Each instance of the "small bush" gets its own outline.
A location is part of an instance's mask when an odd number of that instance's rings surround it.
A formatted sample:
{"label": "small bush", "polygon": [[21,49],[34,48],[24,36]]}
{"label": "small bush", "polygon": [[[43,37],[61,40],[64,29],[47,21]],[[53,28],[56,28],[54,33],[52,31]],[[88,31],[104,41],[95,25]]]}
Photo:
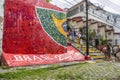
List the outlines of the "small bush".
{"label": "small bush", "polygon": [[2,65],[1,56],[0,54],[0,67]]}
{"label": "small bush", "polygon": [[9,67],[7,66],[1,66],[3,70],[4,69],[9,69]]}

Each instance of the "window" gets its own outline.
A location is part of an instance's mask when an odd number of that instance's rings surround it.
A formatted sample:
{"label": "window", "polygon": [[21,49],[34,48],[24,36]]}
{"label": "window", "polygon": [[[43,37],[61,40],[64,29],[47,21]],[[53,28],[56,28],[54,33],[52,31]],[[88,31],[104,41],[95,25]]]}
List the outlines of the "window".
{"label": "window", "polygon": [[78,7],[74,9],[70,11],[69,11],[67,16],[69,17],[74,15],[78,13],[79,13],[79,8]]}
{"label": "window", "polygon": [[115,43],[116,46],[118,42],[118,41],[116,38]]}
{"label": "window", "polygon": [[107,20],[110,20],[110,15],[108,15],[107,18]]}
{"label": "window", "polygon": [[98,34],[100,31],[100,29],[97,29]]}
{"label": "window", "polygon": [[93,8],[92,12],[94,15],[95,12]]}
{"label": "window", "polygon": [[108,32],[108,35],[111,35],[111,32]]}
{"label": "window", "polygon": [[79,8],[78,7],[73,10],[74,14],[79,13]]}
{"label": "window", "polygon": [[80,11],[84,11],[84,6],[82,5],[84,4],[80,5]]}

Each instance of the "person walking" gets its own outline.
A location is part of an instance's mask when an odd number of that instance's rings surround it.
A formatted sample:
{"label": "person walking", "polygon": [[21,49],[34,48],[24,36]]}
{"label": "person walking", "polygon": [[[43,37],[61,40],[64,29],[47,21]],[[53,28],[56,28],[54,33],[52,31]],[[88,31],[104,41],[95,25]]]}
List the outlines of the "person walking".
{"label": "person walking", "polygon": [[111,58],[111,54],[110,56],[111,50],[109,43],[108,45],[107,43],[103,49],[104,55],[105,53],[105,58],[106,60],[110,60]]}
{"label": "person walking", "polygon": [[113,50],[115,58],[116,58],[116,61],[120,60],[120,50],[118,46],[114,46]]}
{"label": "person walking", "polygon": [[102,50],[105,56],[105,59],[107,59],[107,46],[106,43]]}
{"label": "person walking", "polygon": [[107,59],[110,60],[111,58],[111,49],[110,44],[107,44]]}
{"label": "person walking", "polygon": [[74,40],[76,33],[75,35],[75,31],[72,31],[71,35],[72,37],[72,41],[74,44]]}

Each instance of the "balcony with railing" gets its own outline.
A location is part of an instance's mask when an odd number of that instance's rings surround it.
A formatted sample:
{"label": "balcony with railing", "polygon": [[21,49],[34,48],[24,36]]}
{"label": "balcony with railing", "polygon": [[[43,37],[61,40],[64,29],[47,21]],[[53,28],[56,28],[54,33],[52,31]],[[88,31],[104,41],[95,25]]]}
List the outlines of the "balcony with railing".
{"label": "balcony with railing", "polygon": [[114,17],[112,16],[113,15],[108,12],[105,12],[100,10],[96,10],[91,8],[90,7],[88,12],[90,13],[88,14],[97,18],[108,25],[116,27],[120,29],[120,25],[116,22]]}
{"label": "balcony with railing", "polygon": [[[113,26],[120,29],[120,24],[117,23],[120,23],[116,21],[116,18],[114,18],[113,14],[104,10],[98,6],[93,6],[95,5],[91,3],[89,6],[88,12],[89,14],[89,19],[91,15],[92,17],[92,18],[96,20],[97,21],[98,20],[108,25]],[[82,5],[81,3],[79,7],[77,6],[75,7],[77,8],[75,8],[70,11],[68,11],[68,13],[67,17],[72,17],[76,16],[76,17],[80,16],[84,16],[85,18],[85,15],[81,15],[81,13],[85,14],[85,7],[84,2]]]}

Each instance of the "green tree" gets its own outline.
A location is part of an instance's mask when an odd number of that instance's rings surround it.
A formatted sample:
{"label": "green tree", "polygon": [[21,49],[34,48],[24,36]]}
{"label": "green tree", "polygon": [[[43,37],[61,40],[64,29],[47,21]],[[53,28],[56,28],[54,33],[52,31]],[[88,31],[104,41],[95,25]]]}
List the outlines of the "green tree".
{"label": "green tree", "polygon": [[89,31],[89,40],[95,39],[94,38],[96,34],[94,31],[90,30]]}
{"label": "green tree", "polygon": [[72,30],[70,26],[67,24],[67,31],[68,31]]}
{"label": "green tree", "polygon": [[103,37],[101,37],[100,40],[102,45],[108,44],[107,43],[107,39]]}
{"label": "green tree", "polygon": [[46,0],[46,2],[49,2],[53,0],[51,0]]}

